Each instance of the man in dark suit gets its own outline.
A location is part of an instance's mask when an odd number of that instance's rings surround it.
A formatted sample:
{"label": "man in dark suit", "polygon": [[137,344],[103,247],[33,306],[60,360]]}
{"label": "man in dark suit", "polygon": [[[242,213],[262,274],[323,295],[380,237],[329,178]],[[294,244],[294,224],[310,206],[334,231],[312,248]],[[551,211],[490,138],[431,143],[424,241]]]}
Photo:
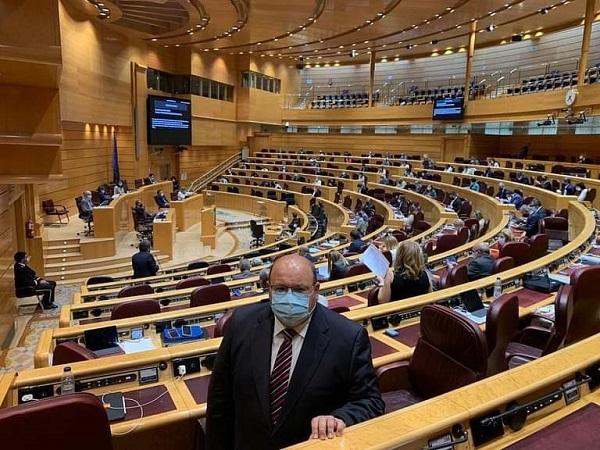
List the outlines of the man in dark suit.
{"label": "man in dark suit", "polygon": [[474,257],[467,266],[467,275],[469,280],[471,281],[491,275],[493,270],[494,260],[490,255],[490,249],[488,243],[481,243],[474,246]]}
{"label": "man in dark suit", "polygon": [[504,183],[500,182],[499,184],[498,191],[496,198],[497,198],[501,200],[507,199],[509,192],[505,187]]}
{"label": "man in dark suit", "polygon": [[347,250],[349,252],[359,252],[365,244],[365,243],[362,239],[361,233],[357,230],[352,230],[350,234],[352,240]]}
{"label": "man in dark suit", "polygon": [[453,210],[456,212],[460,211],[463,202],[459,196],[455,193],[451,193],[451,197],[452,199],[448,206]]}
{"label": "man in dark suit", "polygon": [[169,202],[164,193],[162,190],[158,190],[156,195],[155,198],[156,203],[159,208],[169,208],[170,206]]}
{"label": "man in dark suit", "polygon": [[545,217],[545,211],[541,203],[538,199],[533,199],[530,204],[530,212],[528,216],[525,224],[522,228],[526,233],[527,236],[530,237],[538,233],[539,227],[539,221]]}
{"label": "man in dark suit", "polygon": [[56,285],[55,281],[46,280],[37,276],[35,271],[28,266],[29,258],[26,252],[19,251],[14,254],[14,273],[15,293],[17,298],[29,297],[35,293],[43,293],[42,305],[44,309],[54,309],[58,307],[54,302],[54,293]]}
{"label": "man in dark suit", "polygon": [[314,266],[306,259],[297,255],[286,255],[276,260],[272,266],[269,279],[270,303],[257,304],[236,309],[218,352],[208,391],[206,425],[207,423],[207,449],[278,449],[309,439],[326,439],[341,435],[345,427],[381,415],[384,409],[372,365],[368,335],[363,327],[316,303],[320,286],[316,281]]}
{"label": "man in dark suit", "polygon": [[159,267],[153,255],[150,253],[151,245],[148,240],[142,240],[139,244],[139,251],[132,256],[133,278],[139,278],[153,276],[159,271]]}

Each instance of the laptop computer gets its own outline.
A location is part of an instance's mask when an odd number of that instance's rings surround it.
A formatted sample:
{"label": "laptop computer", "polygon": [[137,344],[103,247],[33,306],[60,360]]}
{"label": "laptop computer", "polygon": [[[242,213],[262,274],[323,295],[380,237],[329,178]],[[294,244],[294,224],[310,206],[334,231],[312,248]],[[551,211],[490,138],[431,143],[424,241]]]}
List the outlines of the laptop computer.
{"label": "laptop computer", "polygon": [[122,351],[118,344],[118,334],[116,326],[110,326],[102,328],[84,331],[85,346],[97,356],[104,356],[113,354],[122,353]]}
{"label": "laptop computer", "polygon": [[329,271],[327,265],[322,266],[318,267],[317,276],[318,280],[328,280],[329,278]]}
{"label": "laptop computer", "polygon": [[461,293],[461,300],[465,307],[466,316],[470,319],[479,324],[485,323],[487,314],[487,310],[482,301],[477,291],[472,289],[468,291]]}

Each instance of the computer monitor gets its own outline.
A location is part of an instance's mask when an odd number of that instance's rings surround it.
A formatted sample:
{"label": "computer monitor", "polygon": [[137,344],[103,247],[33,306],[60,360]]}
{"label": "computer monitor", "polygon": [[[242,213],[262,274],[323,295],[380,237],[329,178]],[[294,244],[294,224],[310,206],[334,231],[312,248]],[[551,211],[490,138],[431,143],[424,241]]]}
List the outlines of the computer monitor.
{"label": "computer monitor", "polygon": [[104,349],[116,347],[118,344],[118,334],[116,326],[111,326],[102,328],[84,331],[85,346],[90,350],[95,352]]}

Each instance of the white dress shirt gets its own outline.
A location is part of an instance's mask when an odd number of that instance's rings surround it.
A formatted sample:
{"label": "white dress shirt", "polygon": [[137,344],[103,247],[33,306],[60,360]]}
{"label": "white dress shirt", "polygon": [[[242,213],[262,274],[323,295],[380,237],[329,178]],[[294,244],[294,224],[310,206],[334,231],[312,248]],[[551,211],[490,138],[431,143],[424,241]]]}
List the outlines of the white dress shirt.
{"label": "white dress shirt", "polygon": [[[296,334],[292,339],[292,357],[290,371],[290,380],[293,373],[307,333],[308,328],[312,319],[312,314],[309,319],[309,320],[295,328]],[[270,372],[274,371],[273,370],[279,349],[284,340],[283,331],[287,328],[274,316],[274,326],[272,344]]]}

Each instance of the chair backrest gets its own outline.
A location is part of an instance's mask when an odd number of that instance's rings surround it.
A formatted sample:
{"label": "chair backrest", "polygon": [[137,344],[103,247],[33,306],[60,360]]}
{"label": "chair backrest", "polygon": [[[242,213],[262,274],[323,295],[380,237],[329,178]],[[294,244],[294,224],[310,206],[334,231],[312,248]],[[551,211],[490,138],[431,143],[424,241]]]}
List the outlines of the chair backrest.
{"label": "chair backrest", "polygon": [[573,314],[569,329],[565,341],[565,346],[573,343],[597,333],[600,332],[600,295],[598,295],[598,283],[600,280],[600,266],[581,267],[570,275],[570,284],[567,290],[572,299],[573,305]]}
{"label": "chair backrest", "polygon": [[132,286],[127,286],[123,288],[118,292],[117,297],[119,298],[135,296],[142,295],[148,295],[154,293],[154,289],[150,285],[144,284]]}
{"label": "chair backrest", "polygon": [[467,267],[468,263],[464,262],[455,265],[451,268],[446,269],[440,276],[439,285],[441,289],[447,288],[455,286],[469,282],[468,275]]}
{"label": "chair backrest", "polygon": [[459,217],[470,217],[470,216],[472,212],[472,206],[471,202],[467,201],[464,201],[461,205],[458,212]]}
{"label": "chair backrest", "polygon": [[202,286],[195,289],[191,295],[190,307],[204,306],[231,300],[230,291],[227,285],[223,284],[214,284],[212,285]]}
{"label": "chair backrest", "polygon": [[192,277],[179,281],[176,285],[176,289],[182,289],[202,286],[210,284],[210,281],[200,276],[196,276],[198,277]]}
{"label": "chair backrest", "polygon": [[231,270],[230,266],[226,264],[216,264],[218,265],[213,265],[208,267],[206,274],[209,275],[217,274],[219,273],[230,272]]}
{"label": "chair backrest", "polygon": [[55,211],[53,200],[50,199],[42,201],[42,209],[43,209],[45,213],[50,213]]}
{"label": "chair backrest", "polygon": [[[111,430],[105,408],[102,404],[94,395],[87,393],[76,393],[67,395],[53,397],[0,410],[0,438],[5,449],[32,449],[42,447],[47,450],[112,450]],[[64,424],[71,424],[67,428]]]}
{"label": "chair backrest", "polygon": [[111,320],[115,320],[152,314],[156,314],[161,312],[161,307],[157,301],[148,299],[144,299],[142,300],[130,301],[118,305],[113,308],[111,315]]}
{"label": "chair backrest", "polygon": [[88,286],[98,284],[109,283],[114,281],[114,278],[109,276],[93,276],[95,277],[91,277],[86,280],[86,286]]}
{"label": "chair backrest", "polygon": [[479,231],[479,237],[480,237],[486,234],[489,228],[490,223],[489,219],[484,219],[484,223],[482,227]]}
{"label": "chair backrest", "polygon": [[547,234],[537,234],[532,236],[529,242],[531,252],[530,253],[531,260],[535,260],[544,256],[547,254],[549,241]]}
{"label": "chair backrest", "polygon": [[366,265],[361,263],[362,264],[357,264],[350,266],[344,278],[346,278],[360,275],[365,274],[370,272],[370,270]]}
{"label": "chair backrest", "polygon": [[515,265],[513,257],[500,257],[495,259],[492,267],[492,274],[497,274],[497,273],[512,269]]}
{"label": "chair backrest", "polygon": [[566,285],[562,285],[557,294],[555,300],[555,310],[554,325],[550,337],[547,342],[546,346],[543,350],[542,356],[549,354],[563,347],[566,342],[567,335],[572,327],[572,320],[574,313],[574,306],[573,297],[571,294],[571,290],[572,286]]}
{"label": "chair backrest", "polygon": [[435,254],[443,253],[453,249],[463,244],[462,237],[456,234],[444,234],[439,236],[436,243],[435,250]]}
{"label": "chair backrest", "polygon": [[522,242],[508,242],[501,247],[499,256],[504,257],[509,256],[513,258],[515,266],[519,266],[525,264],[530,261],[530,245],[526,243]]}
{"label": "chair backrest", "polygon": [[508,369],[508,365],[505,356],[507,346],[516,333],[518,328],[519,312],[518,296],[504,295],[491,303],[486,316],[486,328],[485,333],[489,353],[487,369],[487,375],[490,376]]}
{"label": "chair backrest", "polygon": [[213,338],[223,337],[228,328],[230,321],[234,311],[234,309],[228,309],[225,314],[218,319],[215,325],[214,331]]}
{"label": "chair backrest", "polygon": [[422,310],[420,322],[420,337],[417,343],[410,362],[408,370],[409,381],[419,396],[425,399],[440,395],[484,378],[487,371],[488,352],[485,337],[479,326],[460,314],[445,306],[437,305],[427,305]]}
{"label": "chair backrest", "polygon": [[187,270],[192,270],[204,268],[209,267],[209,263],[205,261],[194,261],[196,262],[189,263],[187,267]]}
{"label": "chair backrest", "polygon": [[53,366],[89,360],[98,358],[92,351],[81,345],[72,341],[68,341],[58,344],[53,351],[52,364]]}
{"label": "chair backrest", "polygon": [[545,217],[539,221],[539,232],[547,235],[548,239],[568,241],[568,219],[561,217],[555,216],[553,217]]}

